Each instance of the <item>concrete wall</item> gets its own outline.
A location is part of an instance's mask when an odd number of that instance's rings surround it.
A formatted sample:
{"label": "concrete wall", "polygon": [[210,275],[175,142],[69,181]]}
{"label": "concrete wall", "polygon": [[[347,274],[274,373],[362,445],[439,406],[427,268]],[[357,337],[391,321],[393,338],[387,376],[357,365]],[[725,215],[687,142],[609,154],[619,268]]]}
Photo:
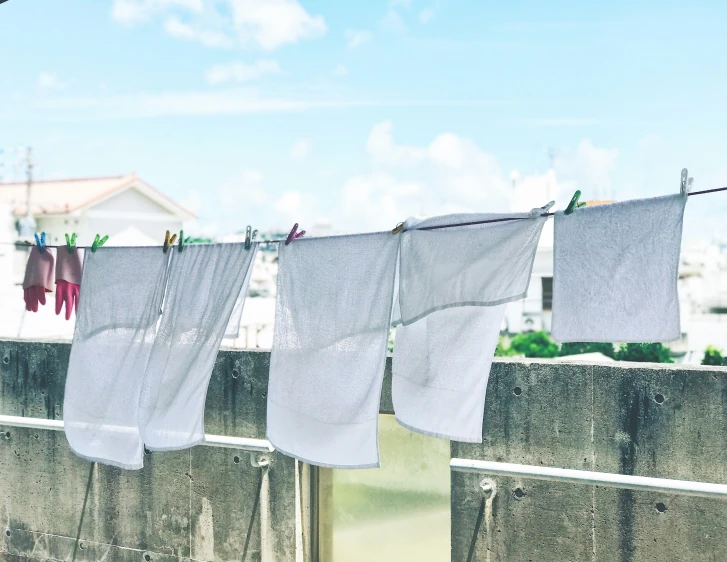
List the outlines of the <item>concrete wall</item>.
{"label": "concrete wall", "polygon": [[[496,362],[489,382],[482,444],[451,443],[452,457],[488,460],[720,483],[727,483],[727,369],[619,363],[605,366],[555,364],[546,362]],[[493,477],[497,492],[486,499],[480,487],[481,475],[454,473],[452,477],[452,560],[503,561],[727,561],[727,502],[715,500],[513,478]]]}
{"label": "concrete wall", "polygon": [[[199,446],[185,451],[149,454],[144,470],[132,472],[88,463],[72,455],[61,432],[0,428],[0,560],[68,560],[111,561],[246,560],[296,560],[295,462],[273,453],[271,469],[254,468],[245,452]],[[482,444],[451,443],[455,457],[727,483],[727,369],[634,364],[574,365],[532,361],[495,361],[489,383]],[[678,496],[510,478],[494,477],[495,493],[485,497],[480,486],[482,475],[452,474],[452,561],[662,561],[667,560],[722,561],[727,559],[727,502]],[[69,345],[0,341],[0,410],[2,414],[61,419]],[[263,438],[264,430],[269,352],[223,351],[219,354],[208,392],[205,419],[207,433]],[[313,537],[304,518],[303,552],[318,551],[322,562],[331,560],[330,471],[312,471],[301,469],[303,514],[319,504],[322,518],[313,523]],[[381,413],[392,413],[389,360],[382,397]]]}
{"label": "concrete wall", "polygon": [[[203,446],[181,451],[148,454],[141,471],[126,471],[80,460],[70,451],[62,432],[0,427],[0,560],[72,560],[89,562],[206,560],[259,561],[263,547],[269,551],[264,560],[295,560],[295,462],[275,452],[264,482],[264,469],[252,467],[249,452]],[[62,419],[63,392],[70,345],[0,341],[0,414]],[[269,354],[260,352],[220,352],[208,391],[205,419],[207,433],[264,439],[264,428]],[[270,540],[261,545],[261,520]],[[259,495],[261,484],[270,490],[268,496]]]}

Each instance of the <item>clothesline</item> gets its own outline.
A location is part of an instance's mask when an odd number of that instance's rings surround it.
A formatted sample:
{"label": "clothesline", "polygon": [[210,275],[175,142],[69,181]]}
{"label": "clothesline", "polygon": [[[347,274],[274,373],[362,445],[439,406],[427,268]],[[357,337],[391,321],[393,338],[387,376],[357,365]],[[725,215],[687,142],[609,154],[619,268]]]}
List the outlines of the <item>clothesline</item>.
{"label": "clothesline", "polygon": [[[521,217],[513,217],[511,218],[501,218],[478,221],[421,227],[417,230],[434,230],[493,223],[505,222],[521,220],[526,220]],[[727,191],[727,187],[691,192],[686,195],[690,196],[701,195],[724,191]],[[282,239],[266,240],[261,240],[254,242],[259,245],[268,244],[286,243],[287,238]],[[21,242],[17,243],[9,242],[0,242],[0,244],[13,246],[24,245],[31,246],[35,244],[31,242]],[[44,247],[51,248],[65,248],[66,244],[53,245],[49,244]],[[555,215],[552,211],[539,216],[549,218]],[[116,247],[126,247],[130,248],[137,247],[156,247],[152,245],[150,246],[113,246]],[[92,246],[75,246],[81,249],[88,249]],[[375,234],[375,232],[363,234]],[[236,244],[241,242],[233,242]],[[163,247],[162,245],[157,247]]]}

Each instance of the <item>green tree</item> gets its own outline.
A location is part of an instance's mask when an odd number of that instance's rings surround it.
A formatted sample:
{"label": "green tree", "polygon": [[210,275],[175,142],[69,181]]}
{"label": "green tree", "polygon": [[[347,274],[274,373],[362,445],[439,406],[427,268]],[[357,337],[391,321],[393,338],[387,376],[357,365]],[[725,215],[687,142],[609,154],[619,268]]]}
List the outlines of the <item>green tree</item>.
{"label": "green tree", "polygon": [[562,344],[560,351],[560,356],[565,356],[589,353],[601,353],[609,357],[614,358],[616,353],[614,346],[610,343],[578,342],[567,342]]}
{"label": "green tree", "polygon": [[507,357],[515,355],[517,352],[510,347],[507,343],[503,337],[500,337],[494,355],[497,357]]}
{"label": "green tree", "polygon": [[705,350],[701,365],[716,365],[718,366],[727,365],[727,362],[724,357],[721,350],[713,346],[709,345]]}
{"label": "green tree", "polygon": [[669,348],[660,343],[629,343],[627,344],[621,344],[620,349],[615,353],[615,358],[620,361],[645,362],[668,363],[673,363],[671,356],[671,352]]}
{"label": "green tree", "polygon": [[557,357],[559,353],[558,345],[552,341],[546,332],[542,331],[520,333],[513,338],[509,348],[516,352],[530,358],[548,358]]}

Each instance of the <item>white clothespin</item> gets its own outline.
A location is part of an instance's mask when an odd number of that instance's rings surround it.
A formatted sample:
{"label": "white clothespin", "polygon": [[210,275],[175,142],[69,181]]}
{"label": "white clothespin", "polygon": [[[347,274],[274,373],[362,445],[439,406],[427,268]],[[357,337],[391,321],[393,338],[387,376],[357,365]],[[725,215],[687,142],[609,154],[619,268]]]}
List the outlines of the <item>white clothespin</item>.
{"label": "white clothespin", "polygon": [[680,193],[685,196],[688,195],[692,188],[694,177],[688,177],[688,172],[687,168],[683,168],[681,172],[680,187]]}

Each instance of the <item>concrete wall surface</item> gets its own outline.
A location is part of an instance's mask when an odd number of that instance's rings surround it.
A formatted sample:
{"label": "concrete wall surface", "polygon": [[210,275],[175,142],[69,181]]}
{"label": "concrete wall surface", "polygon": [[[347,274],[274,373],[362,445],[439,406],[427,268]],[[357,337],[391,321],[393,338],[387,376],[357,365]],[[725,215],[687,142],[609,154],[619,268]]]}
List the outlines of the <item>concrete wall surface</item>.
{"label": "concrete wall surface", "polygon": [[[298,542],[306,560],[330,561],[330,486],[316,485],[316,478],[329,472],[299,468],[302,538],[296,531],[296,462],[273,452],[269,469],[252,466],[249,452],[200,446],[184,451],[147,454],[141,471],[126,471],[80,460],[70,450],[62,433],[0,426],[0,560],[154,561],[169,562],[181,560],[294,561]],[[490,377],[481,444],[451,443],[453,457],[722,483],[727,483],[727,368],[615,363],[608,365],[559,364],[545,361],[495,360]],[[727,561],[727,501],[523,479],[452,473],[452,561]],[[0,414],[61,419],[69,344],[0,341]],[[221,350],[208,389],[205,419],[207,433],[264,439],[269,352]],[[392,414],[390,368],[388,360],[380,411]],[[486,477],[494,483],[495,493],[485,497],[479,484]],[[318,505],[320,517],[307,526]]]}
{"label": "concrete wall surface", "polygon": [[[269,469],[252,466],[250,453],[238,450],[200,446],[181,451],[146,454],[143,470],[129,471],[83,461],[71,452],[62,432],[0,426],[0,560],[25,561],[47,560],[165,562],[194,560],[249,561],[295,560],[295,461],[273,452]],[[0,414],[55,419],[62,419],[63,395],[70,345],[0,341]],[[264,439],[269,352],[220,352],[208,390],[205,420],[206,433]]]}
{"label": "concrete wall surface", "polygon": [[[556,364],[545,361],[503,361],[494,363],[488,387],[482,444],[451,443],[453,457],[727,484],[727,369],[627,363],[603,365]],[[558,561],[727,561],[727,501],[518,478],[452,473],[452,561]],[[495,484],[495,494],[485,496],[479,484],[486,477]]]}

